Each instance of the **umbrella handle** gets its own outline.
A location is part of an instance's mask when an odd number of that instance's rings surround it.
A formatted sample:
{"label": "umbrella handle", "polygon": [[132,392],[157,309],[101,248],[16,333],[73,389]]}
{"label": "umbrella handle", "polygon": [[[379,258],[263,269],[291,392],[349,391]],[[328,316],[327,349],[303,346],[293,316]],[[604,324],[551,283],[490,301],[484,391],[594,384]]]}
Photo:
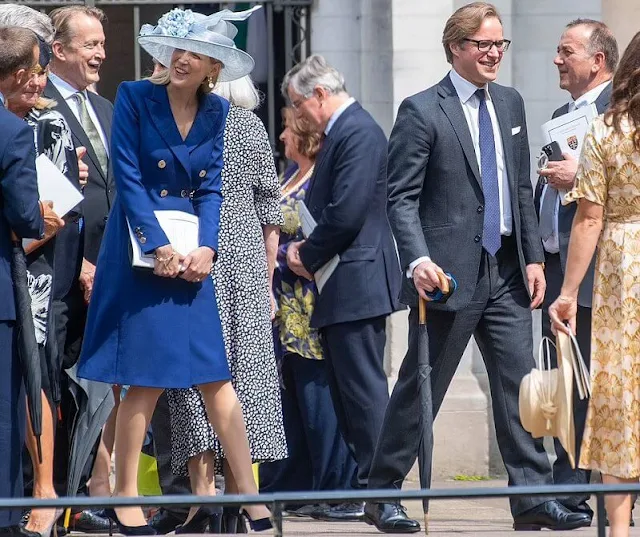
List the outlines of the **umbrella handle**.
{"label": "umbrella handle", "polygon": [[422,325],[426,325],[426,300],[419,296],[419,324]]}

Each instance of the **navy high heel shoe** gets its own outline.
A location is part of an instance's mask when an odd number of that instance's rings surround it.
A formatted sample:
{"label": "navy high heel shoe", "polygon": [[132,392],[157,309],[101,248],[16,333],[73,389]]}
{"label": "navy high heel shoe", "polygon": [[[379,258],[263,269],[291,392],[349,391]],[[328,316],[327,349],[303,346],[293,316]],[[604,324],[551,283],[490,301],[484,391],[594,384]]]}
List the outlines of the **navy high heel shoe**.
{"label": "navy high heel shoe", "polygon": [[109,519],[109,536],[113,536],[113,526],[115,525],[120,533],[126,536],[156,535],[157,533],[153,527],[147,524],[139,526],[126,526],[120,522],[114,509],[109,508],[104,510],[106,515]]}
{"label": "navy high heel shoe", "polygon": [[220,528],[220,511],[213,508],[205,507],[200,507],[194,515],[189,521],[175,529],[175,534],[192,534],[215,533],[221,533]]}
{"label": "navy high heel shoe", "polygon": [[254,521],[250,516],[247,511],[243,509],[240,513],[242,517],[246,518],[252,531],[260,532],[272,529],[273,525],[269,517],[258,519]]}

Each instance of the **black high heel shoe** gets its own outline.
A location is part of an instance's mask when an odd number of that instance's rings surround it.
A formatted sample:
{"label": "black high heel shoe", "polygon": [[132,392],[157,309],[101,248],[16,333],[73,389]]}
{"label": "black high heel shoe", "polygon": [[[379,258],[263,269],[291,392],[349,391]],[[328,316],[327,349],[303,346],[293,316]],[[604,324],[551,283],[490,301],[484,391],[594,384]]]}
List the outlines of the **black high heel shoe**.
{"label": "black high heel shoe", "polygon": [[243,508],[240,512],[241,517],[246,518],[252,531],[259,532],[269,530],[273,527],[270,517],[265,517],[254,521],[247,512]]}
{"label": "black high heel shoe", "polygon": [[235,507],[223,507],[221,522],[221,533],[226,534],[230,534],[247,533],[246,525],[243,518],[240,514],[239,508]]}
{"label": "black high heel shoe", "polygon": [[128,536],[157,535],[157,532],[153,527],[147,524],[139,526],[126,526],[120,522],[114,509],[112,508],[108,508],[104,510],[105,514],[109,519],[109,536],[113,536],[113,525],[117,527],[119,533]]}
{"label": "black high heel shoe", "polygon": [[215,533],[221,533],[221,518],[219,510],[207,507],[200,507],[189,521],[175,529],[175,534],[192,534]]}

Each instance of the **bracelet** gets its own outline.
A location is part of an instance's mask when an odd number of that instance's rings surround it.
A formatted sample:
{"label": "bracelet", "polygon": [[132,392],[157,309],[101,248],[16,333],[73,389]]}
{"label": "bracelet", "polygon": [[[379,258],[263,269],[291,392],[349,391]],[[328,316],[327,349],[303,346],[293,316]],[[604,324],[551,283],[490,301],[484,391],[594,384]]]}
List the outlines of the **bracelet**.
{"label": "bracelet", "polygon": [[171,262],[175,255],[175,252],[172,252],[171,255],[165,258],[161,258],[156,255],[155,258],[157,261],[166,265],[170,262]]}

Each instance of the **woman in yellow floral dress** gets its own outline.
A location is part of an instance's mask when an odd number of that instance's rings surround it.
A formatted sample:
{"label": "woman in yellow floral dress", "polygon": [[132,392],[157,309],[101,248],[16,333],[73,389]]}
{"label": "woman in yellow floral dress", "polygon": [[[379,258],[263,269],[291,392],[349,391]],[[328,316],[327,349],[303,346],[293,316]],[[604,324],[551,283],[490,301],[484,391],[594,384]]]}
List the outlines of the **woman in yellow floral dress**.
{"label": "woman in yellow floral dress", "polygon": [[[592,390],[579,464],[581,468],[601,471],[604,484],[636,483],[640,475],[640,33],[637,33],[625,51],[613,81],[611,104],[606,114],[595,119],[585,140],[574,188],[567,196],[567,202],[578,200],[578,207],[572,228],[566,272],[561,294],[549,310],[555,329],[566,331],[565,320],[575,329],[576,304],[578,289],[597,245],[598,249],[593,301],[591,374]],[[629,535],[631,500],[629,495],[606,497],[607,514],[611,525],[611,537],[625,537]]]}
{"label": "woman in yellow floral dress", "polygon": [[[356,468],[355,463],[339,431],[329,388],[318,331],[309,326],[317,294],[315,283],[293,273],[287,265],[286,254],[289,243],[302,239],[297,208],[298,201],[303,200],[312,175],[315,158],[320,146],[320,137],[311,131],[306,124],[296,117],[293,109],[284,109],[285,128],[281,136],[287,158],[298,165],[284,176],[281,205],[285,222],[281,230],[273,287],[278,308],[275,321],[274,337],[282,381],[282,407],[289,459],[260,465],[260,492],[349,489]],[[292,506],[298,513],[319,517],[348,516],[349,511],[342,505],[330,509],[324,506]]]}

